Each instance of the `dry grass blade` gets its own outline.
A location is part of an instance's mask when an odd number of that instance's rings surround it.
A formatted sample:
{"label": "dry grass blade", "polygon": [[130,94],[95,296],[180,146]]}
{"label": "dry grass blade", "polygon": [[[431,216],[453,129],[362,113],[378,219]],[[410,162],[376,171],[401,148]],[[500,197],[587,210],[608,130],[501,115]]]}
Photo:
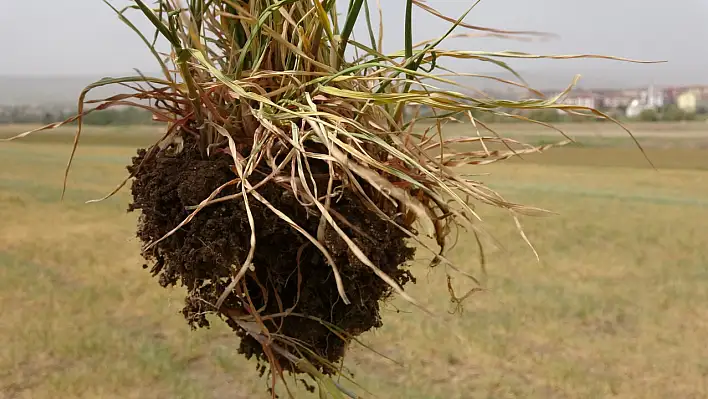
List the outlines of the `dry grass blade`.
{"label": "dry grass blade", "polygon": [[227,130],[220,126],[214,125],[215,129],[228,140],[229,149],[234,161],[234,165],[241,183],[242,195],[243,200],[248,218],[249,226],[251,230],[250,239],[250,245],[247,257],[237,274],[233,278],[231,282],[220,296],[216,304],[216,308],[220,309],[223,303],[250,268],[252,268],[252,263],[256,248],[256,237],[255,233],[256,229],[254,219],[248,199],[248,195],[246,191],[248,184],[248,177],[244,172],[243,159],[239,159],[239,154],[236,148],[235,142]]}
{"label": "dry grass blade", "polygon": [[284,348],[273,342],[268,342],[268,338],[264,336],[255,323],[251,322],[245,322],[229,314],[228,317],[242,327],[251,336],[263,344],[268,346],[289,360],[299,368],[306,372],[318,377],[318,382],[323,382],[328,392],[335,398],[339,398],[344,399],[343,394],[353,399],[359,398],[358,395],[349,392],[338,384],[321,373],[311,364],[305,358],[299,358],[288,351]]}

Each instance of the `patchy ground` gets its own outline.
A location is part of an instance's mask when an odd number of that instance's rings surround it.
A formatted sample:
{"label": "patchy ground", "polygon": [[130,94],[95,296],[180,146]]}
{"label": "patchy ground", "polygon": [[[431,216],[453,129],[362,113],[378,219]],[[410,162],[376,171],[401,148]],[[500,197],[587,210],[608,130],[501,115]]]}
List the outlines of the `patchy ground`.
{"label": "patchy ground", "polygon": [[[613,153],[601,147],[553,153],[558,163],[545,165],[535,161],[470,169],[477,173],[493,172],[482,178],[498,187],[507,198],[554,210],[559,216],[521,219],[541,258],[540,264],[515,233],[513,222],[499,213],[478,208],[504,249],[488,253],[488,292],[471,296],[462,314],[446,315],[447,324],[426,317],[397,299],[381,309],[385,326],[362,336],[365,343],[404,365],[398,365],[361,348],[353,349],[343,362],[367,389],[381,397],[432,398],[468,397],[583,398],[618,396],[624,398],[708,397],[708,351],[704,343],[708,330],[708,314],[698,304],[707,302],[708,256],[704,249],[708,171],[700,170],[700,150],[695,153],[696,168],[650,170],[639,157],[619,168]],[[69,144],[0,144],[0,303],[4,316],[0,328],[0,397],[63,398],[89,397],[180,398],[264,397],[267,380],[258,377],[255,362],[242,359],[231,330],[216,322],[211,330],[190,331],[181,314],[184,290],[164,290],[140,267],[139,241],[134,238],[136,216],[124,213],[130,192],[100,204],[86,205],[82,202],[105,195],[119,182],[137,144],[102,146],[96,141],[91,148],[80,148],[64,205],[57,202]],[[422,262],[413,268],[419,284],[409,286],[409,293],[429,307],[444,313],[450,309],[443,270],[426,271]],[[475,273],[478,269],[476,243],[463,231],[451,257]],[[686,157],[684,153],[671,149],[655,150],[662,163]],[[577,166],[578,155],[606,165],[602,167]],[[466,286],[460,277],[452,282],[461,294]]]}

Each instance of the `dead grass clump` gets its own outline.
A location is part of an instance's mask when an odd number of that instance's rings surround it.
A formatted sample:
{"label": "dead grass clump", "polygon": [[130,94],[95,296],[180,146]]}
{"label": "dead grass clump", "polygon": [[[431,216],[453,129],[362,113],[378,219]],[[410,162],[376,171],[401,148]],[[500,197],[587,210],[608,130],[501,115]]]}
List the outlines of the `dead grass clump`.
{"label": "dead grass clump", "polygon": [[[74,150],[80,139],[83,115],[117,105],[146,108],[165,125],[165,136],[152,147],[140,150],[128,169],[131,175],[111,195],[132,179],[133,209],[141,212],[137,235],[144,242],[143,253],[162,286],[180,284],[188,289],[183,313],[192,326],[208,326],[208,314],[218,315],[241,336],[241,352],[270,364],[273,383],[287,371],[310,374],[321,388],[340,398],[345,392],[327,375],[341,373],[336,365],[349,343],[363,332],[381,326],[380,303],[394,293],[418,306],[402,287],[414,279],[404,265],[414,256],[411,244],[433,256],[433,265],[444,265],[444,271],[475,279],[445,259],[449,235],[457,226],[480,232],[475,203],[507,209],[518,223],[518,216],[543,211],[511,203],[478,182],[453,171],[456,166],[485,164],[545,149],[501,138],[472,116],[479,111],[532,121],[512,110],[553,109],[604,117],[600,112],[557,102],[565,93],[550,99],[527,87],[534,99],[519,101],[470,96],[442,65],[451,58],[488,62],[512,72],[503,58],[576,58],[581,56],[542,57],[523,53],[444,50],[438,46],[458,28],[493,36],[539,36],[534,32],[507,32],[468,25],[439,13],[420,0],[406,0],[403,31],[406,41],[405,50],[385,55],[365,0],[349,0],[345,18],[339,19],[335,0],[191,0],[184,4],[177,0],[158,0],[153,8],[141,0],[134,0],[129,8],[114,11],[144,41],[162,70],[163,77],[134,76],[104,79],[87,87],[80,96],[78,116],[40,131],[79,121]],[[451,23],[450,30],[441,37],[414,45],[412,16],[414,7]],[[474,135],[452,138],[443,134],[444,124],[459,116],[471,119]],[[107,85],[122,85],[131,91],[98,101],[84,101],[91,89]],[[127,18],[134,11],[148,19],[156,31],[143,33]],[[364,44],[351,35],[358,21],[368,29],[370,43]],[[433,115],[403,117],[418,105],[431,107]],[[430,247],[421,238],[432,237],[438,246]],[[462,149],[458,144],[477,144],[476,150]],[[488,151],[491,143],[499,144],[503,150]],[[524,83],[501,81],[524,89]],[[414,129],[417,123],[426,123],[426,130]],[[85,104],[97,104],[85,111]]]}

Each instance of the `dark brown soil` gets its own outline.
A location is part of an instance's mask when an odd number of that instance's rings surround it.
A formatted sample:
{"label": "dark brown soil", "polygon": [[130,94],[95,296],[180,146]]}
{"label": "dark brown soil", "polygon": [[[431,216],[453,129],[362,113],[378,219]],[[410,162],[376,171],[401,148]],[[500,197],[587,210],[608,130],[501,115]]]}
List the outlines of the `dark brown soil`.
{"label": "dark brown soil", "polygon": [[[255,271],[246,274],[244,289],[230,295],[223,306],[229,309],[252,309],[248,304],[249,299],[262,316],[281,313],[291,307],[293,312],[323,320],[354,336],[381,326],[380,303],[391,295],[390,287],[357,259],[334,230],[328,227],[325,244],[339,268],[350,305],[345,305],[338,294],[332,270],[318,250],[303,236],[254,198],[248,197],[255,223],[257,243],[254,260]],[[209,327],[206,312],[219,314],[213,306],[247,256],[251,233],[243,200],[239,199],[207,206],[188,224],[144,255],[162,286],[184,285],[188,290],[183,314],[192,327]],[[147,150],[139,150],[129,169],[132,173],[144,159],[132,185],[133,202],[128,211],[141,210],[137,235],[144,244],[160,238],[180,223],[189,213],[184,207],[198,204],[220,185],[236,177],[231,168],[233,162],[230,156],[219,153],[206,160],[202,158],[195,142],[189,139],[180,155],[170,156],[162,152],[146,160]],[[414,254],[399,230],[365,207],[357,196],[346,192],[332,207],[354,225],[371,237],[365,237],[339,223],[374,263],[401,285],[414,280],[404,265]],[[334,363],[342,357],[347,344],[320,322],[299,316],[289,315],[264,322],[269,330],[305,342],[317,355]],[[315,237],[320,217],[309,213],[289,192],[274,183],[266,183],[258,192]],[[241,339],[239,351],[248,358],[255,356],[262,362],[266,360],[262,346],[232,321],[222,316]],[[311,361],[327,374],[333,372],[310,355]],[[281,367],[296,372],[289,364],[278,357]],[[235,186],[224,191],[221,195],[234,194]],[[265,176],[270,171],[262,170],[255,176]]]}

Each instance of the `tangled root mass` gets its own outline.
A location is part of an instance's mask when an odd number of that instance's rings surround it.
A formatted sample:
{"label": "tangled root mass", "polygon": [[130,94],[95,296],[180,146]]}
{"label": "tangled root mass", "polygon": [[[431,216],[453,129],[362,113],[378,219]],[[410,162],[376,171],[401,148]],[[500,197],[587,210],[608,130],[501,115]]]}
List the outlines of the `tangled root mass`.
{"label": "tangled root mass", "polygon": [[[277,333],[306,344],[317,356],[300,352],[325,373],[333,373],[318,357],[334,363],[343,356],[347,343],[319,320],[329,323],[348,335],[354,336],[381,326],[380,303],[391,295],[391,288],[355,256],[345,242],[328,226],[323,243],[338,266],[350,305],[344,304],[338,293],[332,269],[318,249],[297,231],[254,198],[248,199],[255,225],[256,247],[253,262],[254,270],[249,272],[222,306],[228,309],[256,309],[262,317],[290,311],[291,315],[266,318],[265,325],[271,333]],[[162,287],[182,285],[188,289],[182,314],[193,328],[208,327],[207,313],[218,313],[241,338],[239,352],[249,358],[255,356],[261,361],[267,361],[263,346],[232,320],[215,310],[214,305],[246,258],[250,247],[251,229],[243,199],[236,199],[207,206],[182,228],[143,254]],[[128,169],[135,177],[132,186],[133,201],[128,211],[141,210],[137,235],[145,245],[160,239],[185,219],[191,211],[185,209],[204,200],[219,186],[235,178],[232,157],[219,152],[206,159],[202,157],[195,142],[188,141],[180,154],[171,156],[162,151],[151,157],[145,149],[140,149]],[[402,286],[414,279],[403,264],[413,257],[414,250],[407,246],[404,234],[396,227],[365,206],[357,195],[346,190],[340,198],[332,201],[331,207],[360,231],[339,222],[341,227],[375,265]],[[264,198],[316,238],[320,218],[303,207],[291,192],[275,183],[267,183],[257,190]],[[241,190],[235,185],[224,190],[219,196],[237,193]],[[294,372],[298,371],[278,357],[281,367]],[[270,171],[257,171],[254,176],[266,176]]]}

